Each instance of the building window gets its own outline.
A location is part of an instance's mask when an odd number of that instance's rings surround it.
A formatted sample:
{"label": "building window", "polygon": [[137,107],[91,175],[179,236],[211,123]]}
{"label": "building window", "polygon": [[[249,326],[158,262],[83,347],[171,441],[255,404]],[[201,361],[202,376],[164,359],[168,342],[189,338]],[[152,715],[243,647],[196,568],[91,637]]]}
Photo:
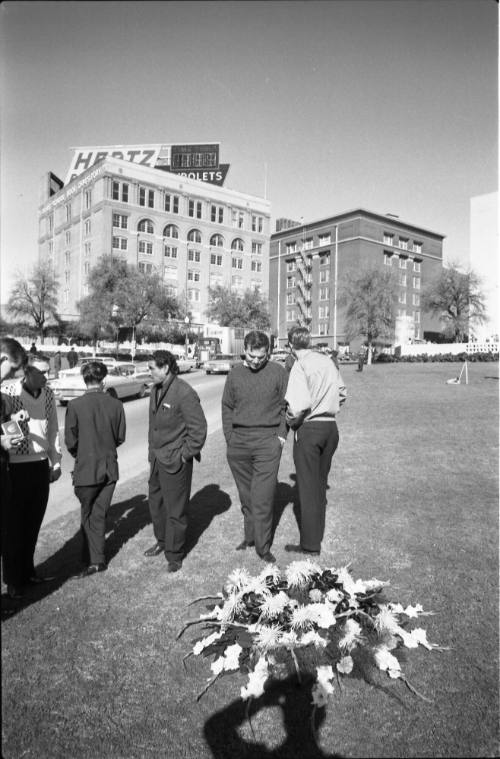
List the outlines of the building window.
{"label": "building window", "polygon": [[170,297],[177,297],[178,291],[178,289],[176,285],[169,284],[165,286],[165,290],[166,294]]}
{"label": "building window", "polygon": [[296,253],[297,251],[297,244],[295,240],[294,242],[292,242],[286,243],[286,253],[289,254]]}
{"label": "building window", "polygon": [[386,245],[393,245],[394,236],[393,234],[384,232],[383,237],[383,243]]}
{"label": "building window", "polygon": [[295,321],[295,313],[294,309],[290,309],[286,311],[286,320],[287,322],[291,322]]}
{"label": "building window", "polygon": [[200,280],[200,271],[198,270],[188,270],[187,275],[187,277],[188,281],[193,282],[199,282]]}
{"label": "building window", "polygon": [[304,250],[309,250],[313,248],[314,246],[314,241],[312,237],[305,240],[304,241]]}
{"label": "building window", "polygon": [[294,276],[289,276],[288,278],[287,276],[286,284],[287,288],[294,288],[296,285],[296,280]]}
{"label": "building window", "polygon": [[141,232],[149,234],[153,234],[154,232],[154,226],[152,221],[148,219],[142,219],[139,223],[137,228],[139,232]]}
{"label": "building window", "polygon": [[124,202],[128,202],[129,192],[129,185],[126,183],[121,183],[117,181],[112,181],[112,199]]}
{"label": "building window", "polygon": [[210,264],[218,266],[222,266],[223,260],[223,259],[222,255],[211,254],[210,257]]}
{"label": "building window", "polygon": [[84,194],[84,206],[85,210],[89,210],[91,208],[92,202],[92,195],[91,190],[87,190]]}
{"label": "building window", "polygon": [[420,294],[414,293],[413,296],[413,305],[416,306],[420,306]]}
{"label": "building window", "polygon": [[407,238],[402,238],[400,237],[398,242],[399,248],[404,250],[408,250],[408,242],[409,242]]}
{"label": "building window", "polygon": [[416,325],[414,335],[416,339],[421,339],[421,332],[420,327],[417,327]]}
{"label": "building window", "polygon": [[232,275],[231,281],[232,287],[236,288],[237,289],[241,289],[243,285],[243,279],[242,277],[238,275],[234,275],[233,277]]}
{"label": "building window", "polygon": [[258,290],[260,293],[262,290],[262,281],[260,280],[252,279],[251,282],[251,288],[253,291]]}
{"label": "building window", "polygon": [[211,273],[210,276],[209,281],[209,285],[210,287],[221,286],[223,285],[223,278],[222,274],[215,273]]}
{"label": "building window", "polygon": [[70,271],[66,270],[68,271],[65,271],[65,283],[67,287],[70,283]]}
{"label": "building window", "polygon": [[289,292],[286,296],[286,301],[287,305],[291,305],[294,303],[295,297],[293,292]]}
{"label": "building window", "polygon": [[172,279],[177,280],[177,276],[178,272],[177,268],[173,266],[165,266],[164,269],[163,275],[165,279]]}
{"label": "building window", "polygon": [[403,257],[400,257],[399,260],[399,267],[402,269],[406,269],[407,267],[407,259]]}
{"label": "building window", "polygon": [[416,289],[420,289],[420,282],[421,282],[420,278],[416,277],[413,277],[413,288]]}
{"label": "building window", "polygon": [[164,209],[165,211],[177,214],[179,213],[179,196],[176,195],[166,194],[164,198]]}
{"label": "building window", "polygon": [[328,334],[328,323],[322,322],[320,322],[318,326],[318,334],[322,336],[324,336]]}
{"label": "building window", "polygon": [[241,269],[243,268],[243,259],[234,257],[232,259],[232,268]]}
{"label": "building window", "polygon": [[414,265],[413,269],[415,273],[416,272],[420,273],[421,271],[421,262],[419,261],[414,261]]}
{"label": "building window", "polygon": [[386,252],[384,252],[384,265],[391,266],[392,266],[392,256],[390,253]]}
{"label": "building window", "polygon": [[330,252],[327,252],[320,255],[320,265],[329,265],[330,261]]}
{"label": "building window", "polygon": [[252,260],[251,263],[251,271],[254,272],[261,272],[262,270],[262,262],[258,260]]}
{"label": "building window", "polygon": [[263,217],[255,215],[252,215],[252,231],[262,233],[263,229]]}
{"label": "building window", "polygon": [[90,258],[91,252],[91,244],[92,243],[88,242],[84,244],[84,255],[86,258]]}
{"label": "building window", "polygon": [[87,277],[89,275],[90,271],[90,263],[89,261],[85,261],[84,264],[84,273]]}
{"label": "building window", "polygon": [[164,229],[163,232],[163,236],[166,237],[176,239],[180,238],[179,237],[179,232],[178,227],[172,224],[168,224]]}
{"label": "building window", "polygon": [[71,243],[71,231],[66,231],[65,236],[65,243],[68,247]]}
{"label": "building window", "polygon": [[89,219],[85,220],[84,233],[85,236],[89,236],[91,233],[91,220]]}
{"label": "building window", "polygon": [[68,267],[72,266],[71,265],[71,255],[69,251],[66,251],[64,255],[65,266]]}
{"label": "building window", "polygon": [[201,201],[188,200],[188,216],[195,218],[202,219],[202,205]]}
{"label": "building window", "polygon": [[53,214],[52,214],[48,216],[48,229],[49,233],[52,233],[54,228],[54,218]]}
{"label": "building window", "polygon": [[178,251],[177,247],[170,246],[165,244],[164,249],[164,256],[168,258],[177,259],[178,255]]}
{"label": "building window", "polygon": [[141,240],[139,242],[139,253],[149,255],[153,255],[153,244],[154,243]]}
{"label": "building window", "polygon": [[244,224],[244,212],[236,209],[231,209],[231,220],[232,226],[243,230]]}
{"label": "building window", "polygon": [[149,263],[139,262],[138,266],[138,270],[142,273],[147,274],[151,274],[153,269],[153,267],[151,263]]}
{"label": "building window", "polygon": [[251,248],[252,254],[257,255],[262,255],[262,243],[258,242],[252,241]]}
{"label": "building window", "polygon": [[329,298],[329,287],[320,287],[319,290],[319,300],[328,300]]}
{"label": "building window", "polygon": [[65,290],[64,291],[64,303],[66,306],[69,302],[69,290],[67,289]]}
{"label": "building window", "polygon": [[422,250],[423,246],[421,242],[415,242],[414,240],[413,245],[413,252],[418,253],[422,253]]}
{"label": "building window", "polygon": [[231,250],[234,251],[243,252],[244,248],[244,243],[242,239],[240,238],[236,238],[232,241],[231,246]]}
{"label": "building window", "polygon": [[193,262],[199,263],[201,259],[201,254],[199,250],[188,249],[188,261]]}
{"label": "building window", "polygon": [[320,270],[319,277],[320,284],[321,283],[329,282],[329,278],[330,273],[329,269],[323,269],[325,270]]}
{"label": "building window", "polygon": [[406,287],[407,285],[407,278],[406,274],[402,274],[401,273],[399,282],[401,286]]}
{"label": "building window", "polygon": [[202,240],[202,236],[199,230],[197,230],[193,229],[188,232],[187,239],[190,242],[192,242],[200,244]]}
{"label": "building window", "polygon": [[51,241],[49,241],[48,246],[48,255],[51,259],[53,257],[54,249],[54,243]]}
{"label": "building window", "polygon": [[329,305],[325,305],[323,306],[319,306],[319,310],[318,311],[320,320],[321,319],[325,318],[328,319],[329,317]]}
{"label": "building window", "polygon": [[331,233],[327,233],[325,234],[321,234],[318,236],[318,240],[319,246],[321,246],[331,244]]}
{"label": "building window", "polygon": [[414,311],[414,321],[415,323],[419,323],[420,321],[420,311]]}
{"label": "building window", "polygon": [[399,308],[397,312],[398,317],[406,317],[406,309],[402,308],[403,309]]}
{"label": "building window", "polygon": [[222,224],[223,223],[224,207],[216,205],[211,205],[211,221]]}
{"label": "building window", "polygon": [[191,302],[199,302],[200,300],[200,291],[197,289],[192,288],[194,289],[189,289],[187,290],[188,298]]}
{"label": "building window", "polygon": [[112,239],[112,245],[113,249],[126,250],[127,250],[128,245],[128,241],[126,238],[117,236],[113,236]]}
{"label": "building window", "polygon": [[398,301],[402,304],[406,304],[406,292],[403,292],[399,293]]}
{"label": "building window", "polygon": [[128,217],[124,215],[118,214],[113,213],[112,221],[113,227],[117,228],[128,229]]}
{"label": "building window", "polygon": [[210,245],[212,246],[219,247],[223,247],[224,245],[224,240],[221,234],[214,234],[210,239]]}
{"label": "building window", "polygon": [[286,262],[286,268],[287,272],[291,272],[296,271],[297,266],[295,260],[291,260]]}
{"label": "building window", "polygon": [[147,189],[143,187],[139,187],[139,206],[146,206],[150,208],[154,208],[154,191],[150,189]]}
{"label": "building window", "polygon": [[71,203],[70,203],[65,206],[66,214],[66,222],[70,222],[72,217],[72,208]]}

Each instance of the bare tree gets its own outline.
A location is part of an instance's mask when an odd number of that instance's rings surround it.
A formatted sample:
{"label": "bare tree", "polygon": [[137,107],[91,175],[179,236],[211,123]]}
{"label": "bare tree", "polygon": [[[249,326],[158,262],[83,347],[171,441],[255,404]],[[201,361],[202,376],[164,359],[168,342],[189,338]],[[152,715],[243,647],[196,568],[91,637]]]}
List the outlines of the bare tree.
{"label": "bare tree", "polygon": [[443,332],[449,338],[457,342],[462,342],[468,339],[475,324],[481,324],[485,322],[487,317],[486,313],[485,298],[480,288],[481,280],[479,276],[471,270],[462,271],[457,263],[453,263],[443,269],[440,277],[436,280],[424,291],[422,301],[424,309],[439,317],[443,325]]}
{"label": "bare tree", "polygon": [[48,318],[53,317],[57,318],[57,295],[59,283],[51,265],[45,261],[34,264],[30,274],[26,276],[19,271],[16,275],[14,283],[7,305],[7,309],[15,318],[28,318],[33,322],[42,344],[44,343],[44,336],[45,326]]}
{"label": "bare tree", "polygon": [[270,329],[270,317],[267,303],[257,288],[253,290],[248,289],[241,295],[221,285],[209,288],[209,303],[206,313],[208,318],[223,326],[241,327],[265,330]]}
{"label": "bare tree", "polygon": [[363,270],[352,276],[347,278],[340,294],[339,303],[345,307],[345,314],[346,336],[349,341],[360,336],[364,338],[370,350],[376,340],[392,337],[395,325],[395,312],[397,296],[397,285],[395,277],[392,271],[374,267]]}

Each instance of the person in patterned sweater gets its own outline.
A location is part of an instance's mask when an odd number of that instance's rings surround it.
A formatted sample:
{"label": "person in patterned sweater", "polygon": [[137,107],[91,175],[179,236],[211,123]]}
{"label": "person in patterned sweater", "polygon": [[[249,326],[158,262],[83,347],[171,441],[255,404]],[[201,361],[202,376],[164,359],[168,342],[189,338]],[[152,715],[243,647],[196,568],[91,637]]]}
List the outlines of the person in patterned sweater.
{"label": "person in patterned sweater", "polygon": [[4,526],[8,533],[6,537],[12,547],[6,569],[10,585],[16,596],[21,596],[25,585],[43,582],[47,579],[37,576],[34,566],[34,555],[39,533],[48,502],[50,484],[61,477],[61,452],[55,399],[51,390],[46,384],[50,365],[48,357],[38,353],[30,355],[22,378],[2,387],[2,392],[10,398],[13,412],[17,416],[24,437],[16,447],[10,450],[10,463],[9,468],[13,494],[10,514]]}

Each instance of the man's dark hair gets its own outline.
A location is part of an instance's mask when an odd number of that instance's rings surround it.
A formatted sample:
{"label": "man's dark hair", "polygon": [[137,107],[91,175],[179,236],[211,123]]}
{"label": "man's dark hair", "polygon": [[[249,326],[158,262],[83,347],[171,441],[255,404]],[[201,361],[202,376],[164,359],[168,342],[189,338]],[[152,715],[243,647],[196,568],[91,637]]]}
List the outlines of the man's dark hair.
{"label": "man's dark hair", "polygon": [[288,333],[288,341],[291,348],[295,350],[307,349],[310,347],[311,337],[310,333],[308,329],[304,327],[297,326],[292,328]]}
{"label": "man's dark hair", "polygon": [[163,368],[167,365],[171,374],[177,375],[179,371],[177,364],[176,357],[169,351],[164,350],[160,350],[153,353],[152,359],[158,368]]}
{"label": "man's dark hair", "polygon": [[81,374],[86,385],[93,384],[98,384],[103,381],[108,373],[108,370],[105,364],[99,361],[89,361],[82,366],[81,370]]}
{"label": "man's dark hair", "polygon": [[37,352],[36,354],[32,353],[27,355],[27,362],[30,366],[36,363],[50,363],[50,356]]}
{"label": "man's dark hair", "polygon": [[2,337],[0,343],[0,350],[2,354],[6,354],[11,361],[15,363],[19,363],[20,366],[24,366],[27,361],[27,353],[20,343],[15,339],[8,337]]}
{"label": "man's dark hair", "polygon": [[269,351],[270,344],[268,336],[264,333],[260,331],[254,330],[245,335],[244,340],[244,346],[245,350],[252,349],[264,348]]}

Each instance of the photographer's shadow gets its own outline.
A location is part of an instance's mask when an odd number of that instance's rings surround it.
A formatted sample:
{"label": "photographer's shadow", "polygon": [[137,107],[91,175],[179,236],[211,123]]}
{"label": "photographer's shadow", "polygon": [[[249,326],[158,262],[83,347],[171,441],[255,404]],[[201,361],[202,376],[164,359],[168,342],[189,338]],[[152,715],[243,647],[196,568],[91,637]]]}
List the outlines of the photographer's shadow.
{"label": "photographer's shadow", "polygon": [[227,511],[231,505],[231,498],[226,492],[221,490],[218,484],[213,483],[205,486],[194,495],[191,499],[188,508],[188,525],[186,533],[185,552],[186,557],[197,544],[200,538],[208,528],[215,517]]}
{"label": "photographer's shadow", "polygon": [[[237,757],[243,759],[339,759],[342,755],[326,753],[318,746],[312,725],[313,709],[311,692],[314,682],[312,678],[302,678],[301,685],[294,675],[282,681],[272,681],[260,698],[252,700],[249,709],[246,701],[238,699],[209,718],[204,724],[204,735],[214,759],[233,759]],[[281,707],[285,737],[282,744],[273,749],[268,748],[265,743],[259,742],[259,736],[255,734],[255,741],[247,741],[241,737],[237,729],[265,707]],[[317,736],[326,715],[325,707],[317,708],[314,717],[314,727]]]}
{"label": "photographer's shadow", "polygon": [[300,511],[297,486],[296,485],[296,476],[293,472],[290,476],[290,478],[294,484],[292,485],[286,482],[278,482],[274,501],[273,522],[273,540],[276,531],[280,523],[284,513],[289,504],[292,504],[294,516],[300,532]]}

